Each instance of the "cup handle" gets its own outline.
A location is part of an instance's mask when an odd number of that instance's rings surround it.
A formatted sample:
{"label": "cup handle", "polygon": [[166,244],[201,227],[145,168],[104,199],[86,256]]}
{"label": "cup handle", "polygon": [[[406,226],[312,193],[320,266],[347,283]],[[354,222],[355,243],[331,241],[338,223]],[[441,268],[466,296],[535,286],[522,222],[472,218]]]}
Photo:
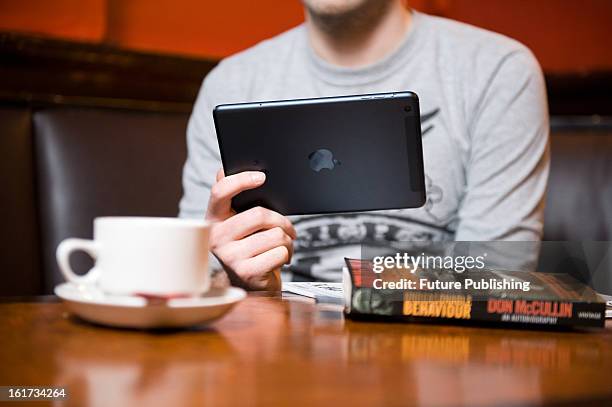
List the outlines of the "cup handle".
{"label": "cup handle", "polygon": [[83,275],[77,275],[72,269],[69,262],[70,255],[74,251],[79,250],[83,251],[92,257],[95,263],[98,254],[99,248],[98,244],[92,240],[69,238],[62,241],[58,246],[56,252],[56,256],[59,268],[66,279],[68,281],[79,285],[95,283],[99,275],[99,271],[95,266]]}

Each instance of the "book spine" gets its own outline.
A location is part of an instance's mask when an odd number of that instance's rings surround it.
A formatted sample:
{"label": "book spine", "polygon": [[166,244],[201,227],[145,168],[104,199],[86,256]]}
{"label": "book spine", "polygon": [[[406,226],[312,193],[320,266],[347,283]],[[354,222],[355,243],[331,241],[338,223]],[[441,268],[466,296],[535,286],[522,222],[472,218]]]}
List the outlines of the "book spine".
{"label": "book spine", "polygon": [[426,320],[489,322],[508,325],[519,324],[546,326],[585,327],[603,327],[605,323],[605,303],[557,301],[534,299],[514,299],[495,297],[485,298],[474,298],[465,295],[436,292],[411,292],[400,290],[383,290],[360,287],[353,287],[348,314],[376,316],[413,321]]}
{"label": "book spine", "polygon": [[603,327],[605,323],[605,303],[595,303],[530,299],[513,299],[492,297],[484,300],[478,300],[473,303],[472,315],[475,320],[488,321],[503,323],[516,323],[534,325],[540,325],[574,327]]}

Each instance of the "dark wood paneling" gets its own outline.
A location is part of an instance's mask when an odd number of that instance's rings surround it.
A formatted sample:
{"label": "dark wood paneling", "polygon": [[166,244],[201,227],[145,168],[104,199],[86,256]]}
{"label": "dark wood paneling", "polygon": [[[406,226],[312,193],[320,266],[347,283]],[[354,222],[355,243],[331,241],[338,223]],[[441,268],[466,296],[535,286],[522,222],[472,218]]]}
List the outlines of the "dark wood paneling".
{"label": "dark wood paneling", "polygon": [[127,51],[106,46],[22,36],[6,33],[0,35],[0,99],[5,101],[47,104],[59,104],[133,108],[131,109],[189,112],[203,78],[217,62],[210,60],[200,60]]}
{"label": "dark wood paneling", "polygon": [[[65,41],[6,33],[0,33],[0,100],[32,104],[61,104],[86,106],[122,107],[143,110],[189,112],[195,99],[203,78],[215,65],[217,61],[127,51],[108,46]],[[612,72],[593,72],[588,74],[546,75],[551,115],[612,115]]]}
{"label": "dark wood paneling", "polygon": [[608,116],[612,115],[612,72],[593,72],[588,74],[554,75],[546,75],[550,114],[554,116],[579,115],[593,115]]}

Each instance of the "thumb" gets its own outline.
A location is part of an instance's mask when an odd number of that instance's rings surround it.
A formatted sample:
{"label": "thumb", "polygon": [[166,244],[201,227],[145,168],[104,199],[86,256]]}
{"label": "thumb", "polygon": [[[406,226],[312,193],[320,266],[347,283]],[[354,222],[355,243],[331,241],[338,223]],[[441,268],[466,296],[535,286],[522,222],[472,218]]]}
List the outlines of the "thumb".
{"label": "thumb", "polygon": [[221,180],[221,179],[225,177],[224,170],[223,168],[220,168],[217,173],[216,176],[216,180],[217,182]]}
{"label": "thumb", "polygon": [[255,171],[247,171],[221,178],[212,188],[206,216],[206,220],[217,221],[222,221],[228,218],[232,215],[231,202],[232,198],[241,192],[261,186],[265,181],[266,177],[263,172]]}

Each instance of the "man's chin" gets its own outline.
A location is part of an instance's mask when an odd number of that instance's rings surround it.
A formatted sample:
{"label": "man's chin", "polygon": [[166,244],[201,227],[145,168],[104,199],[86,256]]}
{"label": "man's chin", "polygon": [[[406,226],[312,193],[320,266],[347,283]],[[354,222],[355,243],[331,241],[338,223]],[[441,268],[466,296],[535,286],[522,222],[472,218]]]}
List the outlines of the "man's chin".
{"label": "man's chin", "polygon": [[371,7],[377,7],[377,4],[383,3],[383,0],[302,0],[304,5],[310,14],[314,17],[328,18],[339,17],[346,15],[350,15],[364,8]]}

